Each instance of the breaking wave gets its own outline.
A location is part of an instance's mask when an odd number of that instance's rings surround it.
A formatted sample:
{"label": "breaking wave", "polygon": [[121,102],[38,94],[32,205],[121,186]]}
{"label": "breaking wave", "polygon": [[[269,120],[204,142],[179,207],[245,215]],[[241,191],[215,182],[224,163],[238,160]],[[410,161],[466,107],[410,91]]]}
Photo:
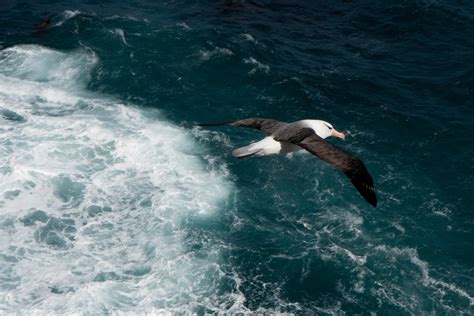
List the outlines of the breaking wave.
{"label": "breaking wave", "polygon": [[123,104],[113,98],[85,90],[92,73],[99,60],[92,50],[86,48],[70,52],[62,52],[35,45],[19,45],[0,51],[0,122],[0,258],[1,280],[0,307],[3,311],[53,312],[60,313],[77,311],[96,312],[126,311],[139,307],[141,311],[185,311],[204,312],[241,310],[245,299],[238,289],[239,279],[234,273],[223,270],[219,262],[219,247],[194,238],[190,247],[186,238],[194,221],[216,216],[232,193],[232,185],[226,178],[225,168],[195,155],[198,149],[192,135],[183,129],[165,121],[157,110],[140,110],[131,105]]}

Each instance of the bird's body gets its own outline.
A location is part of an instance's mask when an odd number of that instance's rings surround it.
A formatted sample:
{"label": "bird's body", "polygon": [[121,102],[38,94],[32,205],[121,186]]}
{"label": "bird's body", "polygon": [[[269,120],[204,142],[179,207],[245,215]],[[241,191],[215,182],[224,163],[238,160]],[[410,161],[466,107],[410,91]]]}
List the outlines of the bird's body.
{"label": "bird's body", "polygon": [[239,127],[248,127],[258,129],[265,133],[268,136],[259,141],[237,149],[232,152],[233,156],[240,158],[246,158],[250,157],[283,154],[301,150],[306,150],[328,163],[333,165],[346,174],[359,192],[374,208],[377,204],[377,200],[373,180],[363,162],[359,158],[354,157],[325,140],[330,136],[334,136],[342,139],[346,138],[344,134],[335,130],[330,123],[320,120],[304,120],[288,123],[270,119],[252,118],[232,122],[214,124],[199,124],[199,126],[210,126],[227,125]]}
{"label": "bird's body", "polygon": [[[303,150],[303,148],[290,142],[282,141],[278,141],[274,139],[273,135],[270,135],[259,141],[233,151],[233,156],[239,158],[243,158],[251,156],[265,156],[281,154],[285,154],[297,151]],[[327,132],[327,128],[323,128],[323,124],[330,124],[320,120],[302,120],[291,123],[281,127],[288,130],[293,129],[309,128],[313,130],[315,134],[324,139],[331,135]]]}
{"label": "bird's body", "polygon": [[274,140],[273,136],[268,136],[261,140],[244,147],[236,149],[232,152],[232,156],[239,158],[244,158],[252,156],[266,156],[273,155],[290,153],[296,151],[302,150],[302,148],[287,142],[282,142]]}

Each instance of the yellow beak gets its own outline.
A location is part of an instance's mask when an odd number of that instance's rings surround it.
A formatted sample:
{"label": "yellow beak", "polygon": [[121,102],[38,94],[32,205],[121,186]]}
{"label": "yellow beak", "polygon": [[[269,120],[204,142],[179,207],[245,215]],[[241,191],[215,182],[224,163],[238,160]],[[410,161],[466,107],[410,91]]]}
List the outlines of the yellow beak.
{"label": "yellow beak", "polygon": [[337,137],[343,140],[345,139],[345,134],[334,129],[332,129],[331,136]]}

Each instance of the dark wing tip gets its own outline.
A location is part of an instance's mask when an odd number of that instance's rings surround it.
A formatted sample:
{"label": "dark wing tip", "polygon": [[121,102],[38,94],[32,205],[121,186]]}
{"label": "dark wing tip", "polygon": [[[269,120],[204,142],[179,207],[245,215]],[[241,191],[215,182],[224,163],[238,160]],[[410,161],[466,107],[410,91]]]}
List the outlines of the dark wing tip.
{"label": "dark wing tip", "polygon": [[374,186],[362,181],[361,180],[361,179],[356,177],[354,178],[351,177],[351,181],[354,186],[366,201],[374,207],[378,206],[377,205],[377,198]]}
{"label": "dark wing tip", "polygon": [[357,158],[353,162],[352,168],[345,172],[350,179],[353,185],[364,198],[368,203],[375,207],[377,206],[377,198],[374,183],[372,178],[367,169],[361,160]]}

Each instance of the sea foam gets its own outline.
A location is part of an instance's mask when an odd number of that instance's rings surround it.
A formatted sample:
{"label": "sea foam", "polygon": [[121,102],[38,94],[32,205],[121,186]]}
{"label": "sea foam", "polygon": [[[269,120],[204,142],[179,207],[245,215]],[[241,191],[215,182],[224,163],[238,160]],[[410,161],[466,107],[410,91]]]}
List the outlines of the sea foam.
{"label": "sea foam", "polygon": [[[238,276],[224,272],[219,264],[219,248],[211,243],[199,248],[199,255],[188,249],[186,236],[190,232],[193,219],[203,220],[218,215],[233,189],[222,169],[195,155],[198,146],[190,133],[164,120],[157,110],[141,110],[134,106],[123,104],[111,97],[87,91],[86,86],[94,68],[100,61],[91,49],[62,52],[35,45],[19,45],[0,51],[0,108],[9,115],[0,116],[0,240],[2,287],[0,294],[0,311],[11,312],[21,310],[27,313],[72,313],[77,311],[99,313],[136,310],[153,312],[233,311],[242,310],[245,298],[238,288]],[[11,119],[11,112],[22,120]]]}

